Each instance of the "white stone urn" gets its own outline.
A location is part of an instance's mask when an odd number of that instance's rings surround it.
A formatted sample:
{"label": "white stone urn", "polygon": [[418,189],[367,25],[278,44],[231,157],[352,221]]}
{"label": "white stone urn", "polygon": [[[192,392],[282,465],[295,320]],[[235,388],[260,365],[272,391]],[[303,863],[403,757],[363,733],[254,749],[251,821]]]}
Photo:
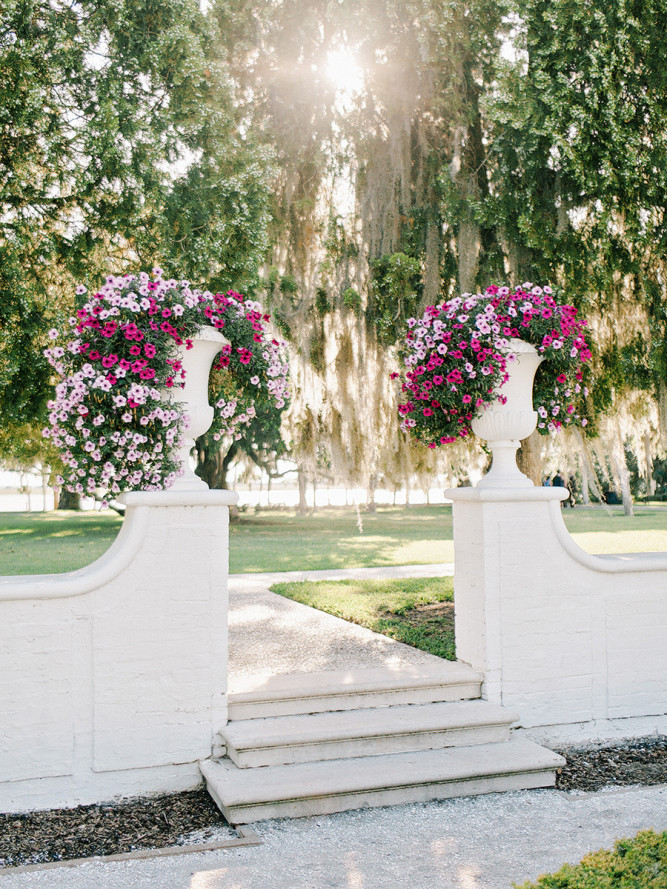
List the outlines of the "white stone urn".
{"label": "white stone urn", "polygon": [[186,430],[180,447],[175,455],[183,470],[171,486],[171,490],[195,490],[208,489],[208,485],[195,474],[190,464],[190,454],[197,438],[208,430],[213,420],[214,408],[208,404],[208,386],[210,371],[214,358],[229,341],[215,328],[204,325],[192,339],[193,347],[187,350],[185,346],[179,347],[179,355],[185,374],[185,383],[183,387],[170,390],[171,399],[174,404],[180,403],[186,420]]}
{"label": "white stone urn", "polygon": [[542,358],[533,346],[519,339],[510,339],[510,353],[507,364],[508,380],[496,389],[496,394],[506,396],[505,405],[496,400],[471,421],[471,428],[475,434],[487,441],[492,454],[492,465],[490,470],[478,483],[477,487],[534,487],[533,482],[519,470],[516,461],[516,453],[522,440],[531,435],[537,425],[537,412],[533,409],[532,394],[534,377]]}

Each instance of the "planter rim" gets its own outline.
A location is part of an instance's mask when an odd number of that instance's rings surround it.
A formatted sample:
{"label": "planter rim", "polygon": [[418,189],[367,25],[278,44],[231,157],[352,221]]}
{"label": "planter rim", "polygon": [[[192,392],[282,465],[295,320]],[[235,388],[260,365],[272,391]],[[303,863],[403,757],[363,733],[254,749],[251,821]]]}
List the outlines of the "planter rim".
{"label": "planter rim", "polygon": [[225,343],[229,342],[227,338],[217,329],[210,325],[202,325],[195,335],[196,339],[207,341]]}

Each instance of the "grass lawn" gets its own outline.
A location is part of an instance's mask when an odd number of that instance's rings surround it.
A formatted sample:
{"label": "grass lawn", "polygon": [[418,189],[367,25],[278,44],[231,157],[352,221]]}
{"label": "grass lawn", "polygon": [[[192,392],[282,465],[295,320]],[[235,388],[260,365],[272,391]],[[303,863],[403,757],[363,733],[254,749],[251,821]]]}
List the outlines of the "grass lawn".
{"label": "grass lawn", "polygon": [[105,552],[118,534],[122,521],[115,512],[80,512],[59,511],[46,513],[0,513],[0,574],[5,575],[58,573],[73,570],[89,564]]}
{"label": "grass lawn", "polygon": [[272,590],[286,597],[353,622],[442,658],[455,660],[453,598],[453,577],[389,580],[361,580],[279,583],[272,586]]}
{"label": "grass lawn", "polygon": [[[451,506],[381,507],[375,514],[361,513],[363,532],[359,531],[357,514],[353,508],[329,508],[301,518],[288,511],[266,510],[256,515],[243,515],[241,522],[232,526],[230,544],[230,569],[232,573],[450,562],[454,560]],[[50,573],[71,570],[88,564],[104,552],[117,534],[122,520],[113,512],[89,513],[54,512],[50,513],[0,513],[0,574]],[[667,507],[653,508],[638,506],[634,517],[626,518],[619,507],[607,511],[600,508],[564,510],[565,520],[577,543],[589,552],[667,551]]]}
{"label": "grass lawn", "polygon": [[371,567],[453,561],[452,515],[450,506],[418,507],[381,507],[374,513],[361,513],[362,533],[359,529],[356,511],[352,508],[326,508],[307,516],[296,516],[292,513],[266,510],[255,516],[242,517],[241,522],[232,526],[230,538],[230,569],[232,573],[265,571],[306,570],[336,568]]}

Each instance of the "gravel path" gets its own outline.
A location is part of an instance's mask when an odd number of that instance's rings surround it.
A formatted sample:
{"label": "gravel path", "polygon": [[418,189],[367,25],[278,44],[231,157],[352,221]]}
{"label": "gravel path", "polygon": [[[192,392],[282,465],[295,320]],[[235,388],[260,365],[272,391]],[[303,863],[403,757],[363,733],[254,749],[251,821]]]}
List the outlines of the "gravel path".
{"label": "gravel path", "polygon": [[413,889],[510,889],[512,883],[535,879],[539,874],[556,870],[565,862],[577,863],[586,852],[612,845],[617,838],[634,835],[641,829],[667,830],[667,786],[588,793],[565,793],[553,790],[515,792],[380,809],[363,810],[313,818],[264,822],[255,827],[264,844],[260,846],[201,853],[173,858],[111,863],[98,862],[30,873],[0,873],[0,889],[397,889],[408,884]]}
{"label": "gravel path", "polygon": [[[0,815],[0,868],[154,848],[198,843],[235,837],[235,833],[218,811],[204,790],[133,801],[114,806],[84,806],[74,809],[32,813],[25,815]],[[623,746],[618,745],[559,749],[569,762],[558,776],[557,788],[568,791],[594,790],[632,785],[662,785],[662,790],[667,792],[667,738],[653,738],[635,741]]]}

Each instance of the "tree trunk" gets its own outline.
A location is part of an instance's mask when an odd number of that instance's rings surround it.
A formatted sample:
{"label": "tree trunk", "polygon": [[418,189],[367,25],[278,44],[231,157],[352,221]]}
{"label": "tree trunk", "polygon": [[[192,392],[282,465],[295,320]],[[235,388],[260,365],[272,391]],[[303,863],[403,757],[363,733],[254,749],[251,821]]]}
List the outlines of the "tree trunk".
{"label": "tree trunk", "polygon": [[647,496],[647,500],[654,495],[656,486],[653,476],[653,462],[652,455],[651,440],[649,435],[645,435],[643,438],[645,462],[645,473]]}
{"label": "tree trunk", "polygon": [[582,495],[582,501],[583,505],[590,505],[590,499],[589,491],[590,481],[590,475],[587,462],[584,456],[580,455],[579,465],[582,481],[582,487],[581,491]]}
{"label": "tree trunk", "polygon": [[441,288],[440,265],[440,233],[437,221],[431,218],[427,224],[426,242],[424,268],[424,302],[428,304],[436,304],[439,298]]}
{"label": "tree trunk", "polygon": [[307,479],[306,474],[300,467],[297,472],[299,499],[297,511],[298,515],[303,515],[307,514],[308,510],[306,495],[306,491]]}
{"label": "tree trunk", "polygon": [[376,512],[375,494],[377,483],[377,476],[373,473],[369,478],[367,492],[367,503],[366,508],[368,512]]}
{"label": "tree trunk", "polygon": [[58,510],[81,510],[80,496],[79,494],[73,493],[63,489],[60,494],[58,505]]}
{"label": "tree trunk", "polygon": [[220,443],[207,435],[203,435],[196,441],[197,465],[195,473],[206,482],[211,489],[228,489],[227,476],[230,467],[239,452],[239,446],[237,442],[233,442],[227,451],[223,453]]}
{"label": "tree trunk", "polygon": [[610,458],[613,471],[620,485],[624,514],[631,517],[634,514],[633,509],[632,497],[630,487],[630,478],[620,433],[615,433],[610,451]]}
{"label": "tree trunk", "polygon": [[667,384],[662,381],[658,384],[657,398],[658,412],[658,423],[661,442],[663,446],[667,446]]}
{"label": "tree trunk", "polygon": [[598,482],[593,461],[591,457],[585,436],[577,427],[573,431],[579,443],[580,449],[580,463],[582,474],[582,499],[585,504],[590,503],[589,492],[589,488],[601,503],[605,503],[602,490]]}
{"label": "tree trunk", "polygon": [[521,442],[521,446],[517,453],[517,464],[519,469],[539,487],[542,483],[542,465],[541,442],[541,436],[535,430],[529,438],[525,439]]}

